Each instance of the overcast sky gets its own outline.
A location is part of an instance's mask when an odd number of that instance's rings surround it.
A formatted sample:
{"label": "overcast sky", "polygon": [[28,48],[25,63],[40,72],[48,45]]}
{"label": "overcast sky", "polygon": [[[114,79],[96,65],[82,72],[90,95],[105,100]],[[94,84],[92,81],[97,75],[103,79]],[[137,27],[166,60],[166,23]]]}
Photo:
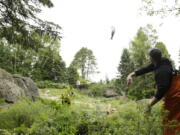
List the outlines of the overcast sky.
{"label": "overcast sky", "polygon": [[[62,28],[61,52],[61,56],[68,66],[72,60],[76,52],[83,47],[86,47],[92,50],[97,60],[98,66],[100,73],[93,76],[91,80],[96,80],[95,81],[106,78],[104,77],[112,78],[116,77],[117,73],[117,67],[119,63],[121,54],[123,48],[128,47],[130,42],[136,34],[139,27],[144,26],[148,24],[152,24],[157,30],[160,41],[164,42],[170,54],[172,59],[176,62],[176,66],[178,66],[178,53],[180,49],[180,19],[173,17],[168,17],[164,19],[160,19],[159,17],[148,17],[144,15],[140,15],[138,10],[141,6],[141,0],[77,0],[52,0],[55,7],[51,9],[44,9],[40,16],[44,19],[59,24]],[[110,40],[111,30],[112,25],[116,28],[116,32],[113,40]]]}

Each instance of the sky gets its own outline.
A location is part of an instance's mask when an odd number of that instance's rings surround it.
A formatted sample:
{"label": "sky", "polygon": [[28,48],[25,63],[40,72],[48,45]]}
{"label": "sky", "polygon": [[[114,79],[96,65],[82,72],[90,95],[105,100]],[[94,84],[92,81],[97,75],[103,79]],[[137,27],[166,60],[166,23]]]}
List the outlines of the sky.
{"label": "sky", "polygon": [[[40,17],[43,19],[59,24],[62,28],[62,37],[61,44],[60,53],[67,66],[70,64],[73,59],[75,54],[83,47],[87,47],[87,48],[92,50],[95,56],[97,61],[99,74],[94,74],[91,78],[92,81],[99,81],[100,79],[104,80],[107,76],[110,79],[117,77],[117,68],[119,63],[123,48],[128,48],[131,40],[135,37],[137,31],[140,27],[144,27],[148,24],[152,24],[157,31],[158,37],[159,35],[159,40],[165,43],[168,50],[177,67],[179,66],[178,61],[178,56],[180,48],[180,24],[179,26],[180,18],[170,16],[163,19],[159,17],[151,17],[144,15],[139,14],[139,9],[142,5],[141,0],[80,0],[52,0],[54,7],[50,9],[44,7]],[[116,32],[112,41],[110,39],[112,26],[115,27]]]}

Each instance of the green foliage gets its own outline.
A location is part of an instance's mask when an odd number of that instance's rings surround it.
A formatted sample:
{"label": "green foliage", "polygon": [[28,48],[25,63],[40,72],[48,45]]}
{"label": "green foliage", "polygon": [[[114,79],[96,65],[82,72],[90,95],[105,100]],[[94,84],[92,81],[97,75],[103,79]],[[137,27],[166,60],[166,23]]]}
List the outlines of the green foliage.
{"label": "green foliage", "polygon": [[[104,84],[105,85],[106,88],[117,89],[116,82],[118,80],[114,79],[109,80],[109,83]],[[104,83],[99,82],[101,83],[99,84],[103,84]]]}
{"label": "green foliage", "polygon": [[70,105],[73,98],[74,98],[75,94],[74,89],[66,89],[66,91],[65,92],[61,94],[61,101],[63,105]]}
{"label": "green foliage", "polygon": [[[147,105],[147,103],[141,101],[137,102],[129,100],[119,99],[106,99],[102,98],[94,99],[89,100],[90,97],[86,97],[84,100],[90,103],[98,105],[98,103],[104,103],[104,105],[110,104],[114,107],[116,107],[116,112],[105,113],[101,111],[101,109],[96,108],[95,110],[92,108],[87,108],[87,106],[72,104],[69,106],[60,104],[62,102],[45,99],[40,99],[34,102],[26,100],[16,103],[11,106],[7,109],[0,113],[0,132],[6,135],[15,134],[40,135],[77,135],[110,135],[108,134],[117,135],[156,135],[154,134],[162,135],[162,126],[161,124],[162,120],[161,115],[162,111],[161,104],[154,105],[151,115],[145,115],[143,112]],[[94,100],[98,100],[93,103]]]}
{"label": "green foliage", "polygon": [[0,129],[12,129],[17,128],[23,126],[22,124],[24,124],[24,126],[29,127],[37,120],[42,116],[53,116],[54,114],[55,113],[53,109],[49,108],[45,105],[40,102],[35,102],[26,101],[22,102],[18,102],[13,105],[8,109],[0,113],[0,118],[1,122],[0,125]]}
{"label": "green foliage", "polygon": [[26,127],[23,123],[21,126],[14,129],[13,132],[14,133],[18,135],[22,135],[20,134],[26,135],[24,134],[28,133],[28,128],[26,128]]}
{"label": "green foliage", "polygon": [[55,88],[60,89],[69,88],[69,85],[64,83],[55,83],[51,81],[45,80],[47,81],[40,81],[36,82],[38,88]]}
{"label": "green foliage", "polygon": [[170,58],[170,54],[169,54],[165,44],[162,42],[157,42],[155,46],[157,48],[161,50],[162,52],[163,57]]}
{"label": "green foliage", "polygon": [[67,79],[70,85],[75,86],[77,81],[78,81],[79,77],[79,75],[76,68],[72,66],[70,66],[69,68],[68,66],[67,73]]}
{"label": "green foliage", "polygon": [[4,99],[0,98],[0,113],[3,109],[3,107],[2,106],[5,101]]}
{"label": "green foliage", "polygon": [[55,39],[56,37],[60,38],[59,33],[60,26],[51,22],[44,21],[40,19],[37,15],[37,14],[41,12],[41,6],[45,6],[49,8],[53,7],[53,4],[51,0],[35,0],[37,1],[31,0],[15,0],[17,1],[11,0],[0,0],[0,8],[1,6],[0,14],[1,18],[0,29],[0,38],[6,38],[9,43],[14,45],[15,44],[19,44],[23,46],[25,48],[31,48],[35,49],[37,44],[37,42],[36,38],[33,38],[34,32],[40,36],[40,37],[45,34],[49,35]]}
{"label": "green foliage", "polygon": [[90,81],[86,79],[84,79],[81,77],[79,77],[80,84],[86,84],[90,83]]}
{"label": "green foliage", "polygon": [[6,39],[1,39],[0,42],[0,52],[1,50],[0,59],[1,65],[0,67],[4,69],[13,74],[21,74],[21,75],[30,77],[34,80],[38,81],[45,80],[50,80],[54,82],[63,83],[67,82],[67,75],[65,62],[64,62],[59,54],[59,52],[60,44],[58,40],[54,41],[52,41],[52,37],[46,35],[41,38],[38,36],[36,37],[37,39],[40,43],[41,47],[36,51],[32,49],[28,49],[28,50],[21,47],[21,45],[17,44],[9,44]]}
{"label": "green foliage", "polygon": [[89,93],[89,95],[96,96],[103,96],[105,89],[105,85],[103,84],[94,83],[90,85],[88,89]]}
{"label": "green foliage", "polygon": [[8,43],[7,40],[3,39],[0,39],[0,49],[1,53],[0,58],[0,62],[2,63],[0,67],[6,70],[11,73],[16,74],[22,74],[24,76],[30,76],[32,68],[32,63],[34,63],[35,62],[34,57],[36,57],[36,55],[35,51],[31,49],[27,50],[23,49],[19,44],[15,44],[13,45]]}
{"label": "green foliage", "polygon": [[77,68],[77,69],[81,71],[81,75],[83,79],[88,79],[89,75],[95,73],[96,73],[97,65],[95,56],[93,54],[92,50],[88,49],[84,47],[82,48],[75,54],[74,59],[71,64],[71,66],[73,66]]}
{"label": "green foliage", "polygon": [[[134,40],[132,41],[130,49],[130,52],[132,60],[134,63],[134,67],[135,69],[139,69],[143,67],[148,65],[150,63],[149,56],[148,52],[150,48],[156,47],[160,49],[161,50],[164,57],[170,58],[170,56],[166,48],[165,44],[161,42],[157,42],[158,37],[156,35],[156,30],[154,30],[152,26],[149,25],[145,28],[140,28]],[[134,84],[131,88],[130,86],[129,95],[131,97],[133,97],[137,99],[148,98],[149,98],[154,95],[154,90],[153,92],[154,86],[154,79],[152,75],[152,73],[150,73],[139,77],[135,79]]]}
{"label": "green foliage", "polygon": [[66,69],[65,62],[64,62],[59,54],[59,42],[49,45],[51,46],[44,47],[40,49],[39,50],[37,58],[39,59],[34,64],[34,66],[32,72],[32,77],[33,79],[38,81],[41,80],[50,80],[56,82],[62,82],[60,83],[66,82],[67,79],[66,74]]}
{"label": "green foliage", "polygon": [[157,42],[158,38],[156,34],[156,30],[154,29],[153,29],[152,25],[147,25],[146,27],[142,28],[139,29],[135,37],[131,42],[130,47],[129,49],[124,49],[121,58],[118,69],[118,77],[116,81],[116,86],[120,91],[118,92],[125,91],[126,95],[133,99],[138,99],[149,98],[154,95],[154,90],[153,92],[154,86],[154,79],[151,73],[135,78],[133,83],[134,84],[129,87],[126,86],[126,79],[127,75],[133,71],[141,68],[146,66],[151,63],[150,62],[149,53],[148,54],[149,50],[150,49],[155,47],[160,49],[161,50],[164,57],[170,58],[170,56],[167,49],[166,48],[165,44],[161,42]]}
{"label": "green foliage", "polygon": [[134,64],[130,57],[130,54],[128,49],[124,49],[122,55],[121,54],[121,58],[118,68],[118,78],[116,80],[116,86],[119,90],[118,91],[119,93],[122,89],[125,93],[128,93],[128,89],[126,83],[126,79],[129,73],[133,72],[134,70]]}
{"label": "green foliage", "polygon": [[49,0],[36,0],[38,1],[30,0],[0,0],[0,5],[1,9],[0,13],[1,17],[0,30],[0,49],[1,53],[0,58],[1,65],[0,67],[6,70],[11,73],[16,74],[20,74],[24,76],[32,77],[35,80],[51,80],[55,82],[67,82],[66,74],[66,70],[65,63],[59,54],[59,40],[60,38],[58,30],[61,28],[57,25],[52,23],[53,22],[48,22],[44,21],[37,17],[37,14],[41,12],[41,7],[46,6],[49,8],[53,7],[53,3]]}
{"label": "green foliage", "polygon": [[56,128],[57,124],[56,126],[55,122],[52,121],[54,120],[48,119],[43,119],[33,124],[29,132],[30,135],[57,135],[58,133],[57,129]]}
{"label": "green foliage", "polygon": [[171,56],[168,51],[165,44],[162,42],[157,42],[155,46],[155,47],[160,49],[162,53],[162,56],[167,58],[171,60],[173,66],[175,67],[175,63],[171,58]]}
{"label": "green foliage", "polygon": [[148,51],[152,46],[148,38],[148,33],[145,33],[145,29],[144,28],[140,28],[137,33],[135,38],[134,39],[131,43],[130,47],[130,51],[131,57],[134,63],[135,67],[135,68],[139,68],[145,66],[147,64],[148,64],[149,57],[148,55]]}
{"label": "green foliage", "polygon": [[[149,56],[148,52],[150,48],[154,47],[156,40],[157,37],[150,34],[155,32],[152,27],[148,26],[145,28],[140,28],[138,31],[136,36],[132,42],[131,41],[130,52],[131,58],[134,63],[134,69],[139,69],[143,67],[148,65],[150,62]],[[133,84],[129,89],[128,95],[130,95],[130,97],[135,97],[136,99],[149,98],[153,95],[154,92],[152,91],[153,87],[154,80],[153,79],[152,73],[145,75],[136,78]]]}
{"label": "green foliage", "polygon": [[0,105],[4,103],[6,101],[2,98],[0,98]]}
{"label": "green foliage", "polygon": [[159,1],[153,0],[142,0],[142,5],[141,12],[145,12],[147,15],[151,16],[156,15],[160,15],[161,17],[165,17],[169,15],[179,16],[180,14],[179,8],[180,6],[180,1],[178,0],[173,1],[169,0],[157,0]]}
{"label": "green foliage", "polygon": [[12,135],[10,132],[4,129],[2,129],[4,130],[0,129],[0,134],[3,135]]}
{"label": "green foliage", "polygon": [[0,56],[1,68],[6,69],[8,72],[12,73],[13,71],[13,54],[11,50],[13,50],[12,46],[11,46],[7,43],[5,39],[1,39],[0,42],[0,53],[1,51]]}
{"label": "green foliage", "polygon": [[[57,103],[56,101],[53,101],[41,99],[40,101],[33,102],[27,101],[19,102],[13,105],[7,110],[3,112],[0,113],[0,120],[4,121],[0,123],[0,128],[1,130],[2,128],[4,133],[6,128],[8,130],[12,133],[20,134],[39,135],[47,135],[51,134],[52,135],[56,135],[59,133],[63,135],[64,134],[75,134],[76,130],[76,125],[77,119],[75,119],[76,114],[73,113],[73,111],[69,110],[66,106],[62,107],[62,105]],[[78,119],[78,114],[77,117]]]}

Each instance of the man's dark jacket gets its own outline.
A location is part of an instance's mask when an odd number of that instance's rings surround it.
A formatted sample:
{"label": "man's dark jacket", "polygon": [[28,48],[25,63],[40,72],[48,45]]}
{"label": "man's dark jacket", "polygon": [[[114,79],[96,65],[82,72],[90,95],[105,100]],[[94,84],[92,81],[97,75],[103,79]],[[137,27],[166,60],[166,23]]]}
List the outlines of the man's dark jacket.
{"label": "man's dark jacket", "polygon": [[172,67],[171,61],[166,58],[161,58],[161,60],[156,66],[153,64],[151,64],[145,67],[135,71],[136,76],[142,75],[149,72],[154,71],[155,75],[155,79],[157,90],[156,95],[155,93],[155,97],[159,100],[162,98],[169,89],[171,84],[173,68]]}

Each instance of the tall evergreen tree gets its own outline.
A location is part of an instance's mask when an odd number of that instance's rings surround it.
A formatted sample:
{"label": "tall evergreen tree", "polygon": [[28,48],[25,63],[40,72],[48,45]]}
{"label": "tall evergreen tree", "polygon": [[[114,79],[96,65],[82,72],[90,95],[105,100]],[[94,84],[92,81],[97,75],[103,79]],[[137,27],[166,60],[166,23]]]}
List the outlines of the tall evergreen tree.
{"label": "tall evergreen tree", "polygon": [[[156,35],[156,32],[151,25],[148,25],[148,26],[144,28],[140,28],[137,33],[136,36],[130,45],[130,55],[134,64],[134,68],[137,69],[141,68],[150,64],[150,60],[149,55],[148,53],[150,49],[155,47],[160,49],[161,50],[164,57],[170,58],[170,56],[167,49],[166,48],[165,44],[161,42],[157,42],[158,38]],[[148,98],[152,96],[154,92],[153,90],[154,83],[153,85],[154,81],[152,74],[153,73],[150,73],[139,77],[135,79],[135,81],[134,85],[130,88],[129,93],[129,95],[131,95],[139,99],[144,98]]]}
{"label": "tall evergreen tree", "polygon": [[[134,68],[137,69],[141,68],[149,64],[150,62],[150,61],[149,57],[148,52],[150,48],[154,47],[154,45],[156,41],[156,39],[153,39],[152,36],[150,38],[149,34],[146,29],[148,28],[140,28],[137,33],[136,36],[132,42],[131,41],[130,48],[130,53],[132,60],[134,63]],[[138,99],[145,98],[149,98],[152,94],[153,96],[153,78],[151,74],[152,73],[136,78],[134,84],[130,89],[129,91],[129,95],[134,97]]]}
{"label": "tall evergreen tree", "polygon": [[133,71],[134,69],[134,65],[132,61],[131,62],[130,54],[128,50],[129,49],[124,48],[126,49],[123,49],[123,50],[120,61],[118,68],[118,74],[117,78],[118,77],[116,81],[116,85],[118,89],[120,89],[119,93],[120,91],[121,93],[121,90],[126,93],[128,92],[128,89],[126,83],[126,79],[129,73]]}
{"label": "tall evergreen tree", "polygon": [[169,54],[165,44],[162,42],[157,42],[155,46],[157,48],[161,50],[163,57],[170,58],[170,54]]}

